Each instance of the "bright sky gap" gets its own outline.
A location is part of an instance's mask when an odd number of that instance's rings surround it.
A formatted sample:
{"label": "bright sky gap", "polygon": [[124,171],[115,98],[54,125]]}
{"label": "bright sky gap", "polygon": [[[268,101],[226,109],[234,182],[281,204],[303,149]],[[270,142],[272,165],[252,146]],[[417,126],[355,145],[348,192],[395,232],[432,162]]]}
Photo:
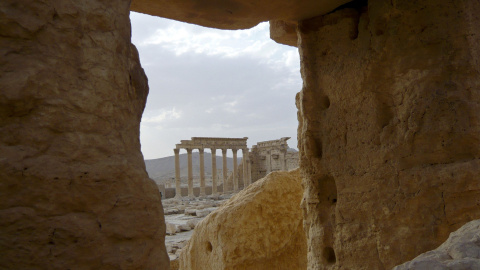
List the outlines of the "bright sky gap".
{"label": "bright sky gap", "polygon": [[295,105],[295,94],[301,90],[302,84],[300,73],[298,52],[296,48],[276,43],[269,38],[269,26],[267,21],[253,28],[245,30],[218,30],[132,12],[130,16],[132,25],[132,41],[139,51],[141,63],[148,77],[150,90],[141,124],[141,137],[142,151],[145,159],[153,159],[173,155],[173,149],[180,140],[195,137],[249,137],[248,147],[260,141],[277,139],[281,137],[292,137],[289,141],[290,147],[296,148],[297,116]]}

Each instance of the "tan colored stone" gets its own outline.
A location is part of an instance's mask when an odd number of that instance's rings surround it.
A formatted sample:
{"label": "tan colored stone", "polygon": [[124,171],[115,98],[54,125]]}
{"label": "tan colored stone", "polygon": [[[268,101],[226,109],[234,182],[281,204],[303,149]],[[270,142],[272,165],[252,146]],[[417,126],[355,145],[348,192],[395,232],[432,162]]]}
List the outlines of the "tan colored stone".
{"label": "tan colored stone", "polygon": [[171,260],[170,263],[170,269],[173,270],[178,270],[179,268],[179,259],[177,258],[178,259]]}
{"label": "tan colored stone", "polygon": [[392,270],[427,270],[431,269],[440,270],[449,270],[480,269],[480,220],[475,220],[466,224],[456,231],[450,234],[448,240],[436,249],[422,254],[411,261],[396,267]]}
{"label": "tan colored stone", "polygon": [[131,10],[134,11],[152,15],[196,24],[204,26],[222,29],[244,29],[252,27],[263,21],[278,20],[297,21],[317,16],[331,11],[342,4],[349,2],[348,0],[264,0],[258,1],[236,0],[178,0],[174,1],[162,0],[133,0],[131,6]]}
{"label": "tan colored stone", "polygon": [[449,234],[470,220],[480,218],[480,104],[480,53],[480,2],[471,0],[453,1],[424,0],[420,2],[371,0],[367,5],[338,10],[327,15],[299,23],[299,47],[304,88],[297,98],[300,122],[298,132],[301,166],[305,181],[304,207],[306,211],[305,224],[309,248],[309,269],[389,269],[439,245],[446,240]]}
{"label": "tan colored stone", "polygon": [[0,269],[168,269],[169,262],[164,243],[165,227],[159,191],[154,182],[148,178],[140,149],[139,136],[139,125],[148,92],[147,79],[139,63],[137,51],[130,41],[129,1],[56,1],[50,0],[28,1],[2,0],[0,4],[0,211]]}
{"label": "tan colored stone", "polygon": [[233,197],[221,207],[209,215],[197,225],[191,239],[180,255],[180,268],[185,270],[194,269],[306,269],[306,241],[302,224],[302,215],[300,207],[302,192],[299,170],[288,172],[275,172],[249,186]]}
{"label": "tan colored stone", "polygon": [[[298,32],[304,88],[298,96],[299,144],[305,188],[304,203],[310,269],[388,269],[437,246],[453,231],[469,220],[479,218],[480,174],[480,98],[479,94],[480,2],[473,0],[449,1],[392,1],[370,0],[365,6],[359,1],[325,16],[300,22]],[[146,79],[139,65],[136,50],[131,44],[128,17],[129,1],[21,1],[6,0],[0,3],[0,154],[0,268],[13,269],[51,268],[64,269],[71,265],[87,269],[169,269],[163,240],[165,228],[158,190],[146,175],[139,144],[139,124],[147,93]],[[295,21],[323,14],[339,6],[338,1],[175,1],[133,0],[132,10],[220,28],[245,28],[267,20]],[[273,265],[283,259],[268,261],[267,249],[238,246],[237,251],[261,265],[269,262]],[[242,264],[234,249],[228,252],[229,263]],[[225,233],[233,241],[244,238]],[[261,207],[265,213],[275,209]]]}
{"label": "tan colored stone", "polygon": [[296,47],[297,45],[297,34],[296,30],[297,24],[296,22],[288,22],[279,20],[269,21],[270,27],[270,38],[278,43],[282,44]]}

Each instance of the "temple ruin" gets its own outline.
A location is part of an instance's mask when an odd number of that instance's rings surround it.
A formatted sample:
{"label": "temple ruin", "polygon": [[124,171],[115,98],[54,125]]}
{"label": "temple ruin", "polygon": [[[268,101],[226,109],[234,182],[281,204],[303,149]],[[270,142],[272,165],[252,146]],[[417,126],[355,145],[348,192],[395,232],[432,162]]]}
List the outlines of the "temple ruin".
{"label": "temple ruin", "polygon": [[[191,140],[183,140],[174,148],[175,158],[175,199],[182,199],[181,190],[180,159],[180,150],[184,148],[187,152],[188,162],[188,198],[192,199],[195,198],[194,189],[194,183],[192,163],[192,151],[198,148],[200,159],[200,190],[199,197],[207,196],[206,191],[204,156],[204,149],[210,149],[212,161],[212,195],[220,195],[223,193],[238,192],[242,183],[244,188],[250,184],[265,176],[269,173],[275,171],[284,171],[293,169],[298,167],[298,152],[294,152],[288,151],[289,148],[287,142],[291,137],[285,137],[275,140],[263,141],[253,146],[250,154],[247,144],[248,137],[238,138],[196,137],[192,137]],[[230,176],[227,166],[227,157],[226,155],[228,150],[232,150],[233,156],[233,171]],[[222,150],[222,169],[217,170],[216,157],[217,148]],[[242,150],[241,173],[239,171],[237,157],[238,150]],[[165,181],[165,185],[162,189],[170,188],[171,181]],[[217,173],[222,173],[221,183],[216,182],[218,180]],[[219,184],[223,184],[223,192],[218,191]],[[230,191],[228,185],[226,184],[230,182]]]}
{"label": "temple ruin", "polygon": [[205,189],[204,156],[204,149],[206,148],[211,150],[212,156],[212,195],[218,195],[217,184],[216,151],[217,149],[221,149],[223,158],[222,162],[223,168],[223,192],[227,192],[225,189],[228,175],[227,164],[227,151],[232,149],[234,162],[233,173],[233,192],[238,192],[238,181],[237,174],[238,170],[237,153],[238,150],[242,150],[243,159],[243,166],[244,186],[248,185],[251,181],[250,174],[246,172],[249,165],[247,161],[248,159],[247,137],[239,138],[226,138],[204,137],[192,137],[191,140],[181,140],[181,144],[176,144],[176,148],[174,149],[175,157],[175,169],[176,199],[181,199],[181,188],[179,155],[180,149],[186,149],[188,156],[188,198],[195,198],[193,191],[192,151],[195,149],[199,149],[200,161],[200,197],[206,196]]}
{"label": "temple ruin", "polygon": [[260,142],[256,145],[252,146],[252,151],[250,156],[251,162],[251,170],[252,180],[255,181],[266,176],[269,173],[273,171],[284,171],[293,169],[298,167],[298,152],[288,152],[289,148],[287,142],[291,137],[284,137],[277,140],[272,140]]}

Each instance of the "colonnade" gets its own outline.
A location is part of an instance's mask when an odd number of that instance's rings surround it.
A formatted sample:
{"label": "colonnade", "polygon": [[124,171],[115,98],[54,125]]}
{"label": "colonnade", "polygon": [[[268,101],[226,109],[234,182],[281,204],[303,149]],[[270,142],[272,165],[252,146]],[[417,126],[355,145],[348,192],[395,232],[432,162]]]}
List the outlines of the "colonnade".
{"label": "colonnade", "polygon": [[[193,169],[192,152],[194,149],[186,147],[188,163],[188,198],[194,198],[193,187]],[[175,174],[176,194],[175,198],[181,198],[181,186],[180,169],[179,148],[174,148],[175,160]],[[211,152],[212,160],[212,195],[219,195],[217,179],[216,148],[210,148]],[[248,148],[244,148],[242,149],[243,181],[245,187],[251,183],[251,174],[248,169],[249,166],[248,161]],[[205,174],[204,149],[200,148],[199,150],[200,164],[200,197],[206,196],[205,187]],[[238,162],[237,155],[238,149],[234,148],[232,149],[233,155],[233,191],[237,193],[239,189],[238,168]],[[222,154],[223,176],[223,192],[225,193],[227,185],[228,176],[227,161],[227,153],[228,149],[225,148],[221,149]]]}
{"label": "colonnade", "polygon": [[[217,174],[216,153],[217,149],[220,149],[222,153],[223,177],[223,191],[225,194],[226,190],[228,177],[227,160],[227,153],[228,149],[231,149],[233,153],[233,192],[238,192],[239,188],[238,182],[239,180],[237,176],[238,170],[237,151],[242,149],[243,161],[243,181],[245,187],[251,183],[251,173],[249,169],[249,164],[248,160],[249,152],[246,143],[247,138],[209,138],[195,137],[190,140],[182,140],[181,144],[177,144],[174,150],[175,158],[175,175],[176,199],[181,199],[180,157],[179,156],[180,149],[186,149],[188,161],[188,197],[192,199],[194,198],[193,185],[192,151],[198,148],[200,160],[200,197],[206,196],[205,187],[204,149],[210,149],[212,158],[212,195],[220,195],[220,194],[217,188]],[[208,145],[214,145],[209,147]]]}

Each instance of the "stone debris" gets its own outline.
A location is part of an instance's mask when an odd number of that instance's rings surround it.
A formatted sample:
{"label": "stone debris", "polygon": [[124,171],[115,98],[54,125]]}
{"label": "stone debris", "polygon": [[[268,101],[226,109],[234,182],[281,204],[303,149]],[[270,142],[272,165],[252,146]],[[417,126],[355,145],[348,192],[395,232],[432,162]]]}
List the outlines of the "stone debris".
{"label": "stone debris", "polygon": [[186,215],[195,216],[196,214],[196,212],[197,210],[193,208],[187,208],[189,209],[185,209],[184,214]]}
{"label": "stone debris", "polygon": [[176,225],[166,222],[166,234],[169,235],[175,235],[177,231],[177,229]]}
{"label": "stone debris", "polygon": [[205,217],[211,212],[213,211],[210,209],[204,209],[202,210],[197,210],[196,212],[196,216],[199,217]]}
{"label": "stone debris", "polygon": [[189,220],[187,223],[187,225],[188,225],[192,228],[190,229],[194,229],[196,225],[200,222],[200,219],[191,219],[193,220]]}
{"label": "stone debris", "polygon": [[418,256],[414,259],[396,267],[392,270],[449,270],[480,269],[480,220],[475,220],[466,224],[458,230],[450,234],[449,239],[436,249],[422,254]]}
{"label": "stone debris", "polygon": [[178,263],[177,259],[182,249],[190,238],[196,225],[208,215],[224,203],[233,195],[231,194],[225,194],[216,198],[209,197],[199,200],[184,198],[181,200],[171,199],[163,200],[163,202],[166,224],[166,239],[165,243],[168,255],[171,262],[171,269],[178,269]]}

